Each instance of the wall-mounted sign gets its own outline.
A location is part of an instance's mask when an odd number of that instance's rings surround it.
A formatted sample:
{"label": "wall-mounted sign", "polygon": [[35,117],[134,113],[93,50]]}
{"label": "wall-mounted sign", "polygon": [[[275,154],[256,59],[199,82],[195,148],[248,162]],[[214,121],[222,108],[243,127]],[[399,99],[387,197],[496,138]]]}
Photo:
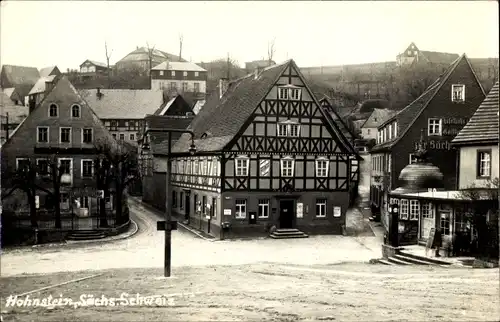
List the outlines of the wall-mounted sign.
{"label": "wall-mounted sign", "polygon": [[[423,145],[424,149],[431,150],[451,150],[451,146],[449,141],[442,141],[430,140],[426,142],[423,142]],[[414,146],[416,151],[419,147],[420,143],[418,140],[418,142],[414,142]]]}
{"label": "wall-mounted sign", "polygon": [[451,117],[447,118],[443,118],[443,125],[466,125],[469,120],[468,118],[460,118],[454,117]]}
{"label": "wall-mounted sign", "polygon": [[303,218],[303,203],[297,203],[297,208],[296,212],[297,214],[297,218]]}
{"label": "wall-mounted sign", "polygon": [[35,197],[35,201],[36,209],[39,209],[40,206],[39,197],[37,194]]}
{"label": "wall-mounted sign", "polygon": [[224,215],[227,216],[231,216],[232,212],[232,210],[230,209],[224,209]]}
{"label": "wall-mounted sign", "polygon": [[341,215],[341,207],[335,206],[334,209],[334,217],[340,217]]}

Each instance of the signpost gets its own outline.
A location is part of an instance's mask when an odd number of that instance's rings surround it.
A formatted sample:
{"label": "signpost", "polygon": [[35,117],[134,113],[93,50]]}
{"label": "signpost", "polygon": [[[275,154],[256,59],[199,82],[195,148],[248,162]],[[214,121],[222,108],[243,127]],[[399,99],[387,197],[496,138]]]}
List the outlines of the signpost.
{"label": "signpost", "polygon": [[394,247],[398,247],[399,245],[399,205],[397,204],[391,204],[390,209],[391,218],[390,225],[390,233],[389,231],[390,237],[390,244]]}

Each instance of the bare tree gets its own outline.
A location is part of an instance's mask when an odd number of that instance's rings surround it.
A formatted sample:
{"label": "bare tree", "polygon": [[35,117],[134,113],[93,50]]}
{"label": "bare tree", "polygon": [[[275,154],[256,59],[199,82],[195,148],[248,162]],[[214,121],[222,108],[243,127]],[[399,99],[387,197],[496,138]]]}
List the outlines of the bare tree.
{"label": "bare tree", "polygon": [[273,38],[269,43],[268,41],[268,47],[267,51],[268,61],[269,65],[271,65],[274,57],[275,51],[275,39],[277,38]]}
{"label": "bare tree", "polygon": [[400,85],[411,101],[416,99],[425,92],[428,87],[433,84],[442,72],[438,66],[434,66],[423,64],[417,64],[410,66],[406,67],[404,66],[400,68],[398,77]]}
{"label": "bare tree", "polygon": [[108,84],[108,88],[111,88],[110,71],[110,59],[113,51],[112,49],[109,53],[108,50],[107,42],[105,40],[105,51],[107,67],[107,72]]}
{"label": "bare tree", "polygon": [[149,43],[147,43],[148,57],[148,75],[151,76],[151,72],[153,60],[154,51],[155,49],[155,45],[152,46],[154,47],[150,47]]}
{"label": "bare tree", "polygon": [[182,61],[182,55],[183,39],[183,35],[181,32],[179,35],[179,61]]}

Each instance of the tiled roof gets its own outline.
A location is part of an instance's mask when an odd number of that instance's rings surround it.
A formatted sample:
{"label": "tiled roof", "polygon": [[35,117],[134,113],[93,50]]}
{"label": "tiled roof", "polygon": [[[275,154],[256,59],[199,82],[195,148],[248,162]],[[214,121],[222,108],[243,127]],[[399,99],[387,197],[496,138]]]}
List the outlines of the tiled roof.
{"label": "tiled roof", "polygon": [[151,69],[156,70],[164,70],[183,71],[196,71],[205,72],[206,70],[199,66],[193,63],[189,62],[177,62],[165,61],[167,62],[163,62],[156,66]]}
{"label": "tiled roof", "polygon": [[52,76],[42,77],[35,83],[35,84],[28,94],[29,95],[38,94],[36,93],[41,93],[45,92],[46,88],[46,83],[54,81],[56,75],[50,75]]}
{"label": "tiled roof", "polygon": [[378,150],[392,147],[402,137],[406,134],[406,132],[421,113],[427,106],[438,92],[443,84],[445,83],[448,78],[462,60],[468,58],[464,55],[451,64],[448,68],[434,83],[429,86],[423,94],[403,109],[380,125],[382,126],[397,119],[399,136],[392,140],[377,145],[372,148],[374,152]]}
{"label": "tiled roof", "polygon": [[154,113],[154,115],[169,116],[186,116],[186,113],[193,113],[193,109],[183,97],[182,95],[176,95],[170,99],[162,104]]}
{"label": "tiled roof", "polygon": [[368,119],[366,121],[362,126],[364,128],[376,128],[387,120],[396,113],[396,111],[387,109],[381,109],[375,108]]}
{"label": "tiled roof", "polygon": [[14,103],[6,93],[0,91],[0,114],[2,118],[2,123],[4,123],[4,120],[8,112],[9,119],[9,123],[14,124],[19,124],[29,113],[29,108],[23,105],[15,105]]}
{"label": "tiled roof", "polygon": [[58,67],[54,66],[51,66],[43,68],[39,71],[40,77],[46,77],[50,76],[50,74]]}
{"label": "tiled roof", "polygon": [[87,60],[84,61],[80,66],[81,66],[87,62],[89,62],[94,65],[97,66],[105,68],[107,68],[107,64],[105,63],[92,60],[87,59]]}
{"label": "tiled roof", "polygon": [[142,90],[114,89],[101,89],[100,92],[102,96],[98,99],[97,89],[81,89],[80,94],[94,111],[101,119],[143,119],[146,115],[154,113],[162,103],[162,91]]}
{"label": "tiled roof", "polygon": [[491,142],[498,143],[499,133],[499,122],[498,118],[499,108],[499,82],[497,81],[496,83],[469,121],[462,129],[452,141],[453,144],[465,144],[470,143]]}
{"label": "tiled roof", "polygon": [[[144,47],[140,47],[126,55],[126,56],[119,61],[120,62],[131,61],[145,61],[149,60],[149,55],[148,48]],[[179,61],[179,57],[175,55],[156,49],[154,49],[153,52],[153,56],[161,59],[175,61]],[[183,59],[181,59],[181,61],[186,61]]]}
{"label": "tiled roof", "polygon": [[[299,69],[293,60],[289,60],[281,64],[268,67],[262,70],[257,76],[253,73],[229,83],[227,90],[221,98],[215,91],[207,100],[204,106],[192,121],[190,128],[194,133],[197,140],[197,151],[217,151],[224,147],[237,134],[272,87],[277,81],[279,77],[289,66],[293,66],[299,75],[305,80]],[[186,152],[190,144],[190,134],[184,134],[177,142],[174,147],[173,152]],[[350,149],[349,143],[336,124],[331,121],[331,125],[346,149]],[[206,138],[200,139],[203,134],[206,134]],[[307,89],[310,90],[305,82],[305,84]],[[320,104],[316,102],[320,108]]]}
{"label": "tiled roof", "polygon": [[420,51],[419,53],[425,57],[428,61],[432,63],[449,64],[453,63],[460,56],[457,54],[440,52],[428,51]]}
{"label": "tiled roof", "polygon": [[39,78],[40,78],[38,69],[34,67],[19,66],[11,65],[3,65],[2,70],[2,86],[7,88],[8,87],[15,87],[18,85],[27,84],[34,85]]}

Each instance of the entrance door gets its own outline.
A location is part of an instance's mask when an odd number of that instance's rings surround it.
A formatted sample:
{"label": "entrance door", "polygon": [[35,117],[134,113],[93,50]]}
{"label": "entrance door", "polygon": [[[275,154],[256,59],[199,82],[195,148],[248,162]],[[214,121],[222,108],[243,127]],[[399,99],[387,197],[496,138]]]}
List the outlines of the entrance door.
{"label": "entrance door", "polygon": [[294,213],[295,208],[295,204],[294,200],[281,200],[280,203],[280,228],[293,228],[294,221],[295,217],[295,211]]}
{"label": "entrance door", "polygon": [[184,201],[185,207],[185,220],[189,221],[190,215],[190,195],[191,194],[187,193],[185,195],[185,203]]}
{"label": "entrance door", "polygon": [[427,204],[422,203],[421,207],[422,211],[421,230],[421,238],[426,239],[429,237],[430,230],[435,227],[435,222],[434,211],[433,207],[431,203],[427,203]]}

